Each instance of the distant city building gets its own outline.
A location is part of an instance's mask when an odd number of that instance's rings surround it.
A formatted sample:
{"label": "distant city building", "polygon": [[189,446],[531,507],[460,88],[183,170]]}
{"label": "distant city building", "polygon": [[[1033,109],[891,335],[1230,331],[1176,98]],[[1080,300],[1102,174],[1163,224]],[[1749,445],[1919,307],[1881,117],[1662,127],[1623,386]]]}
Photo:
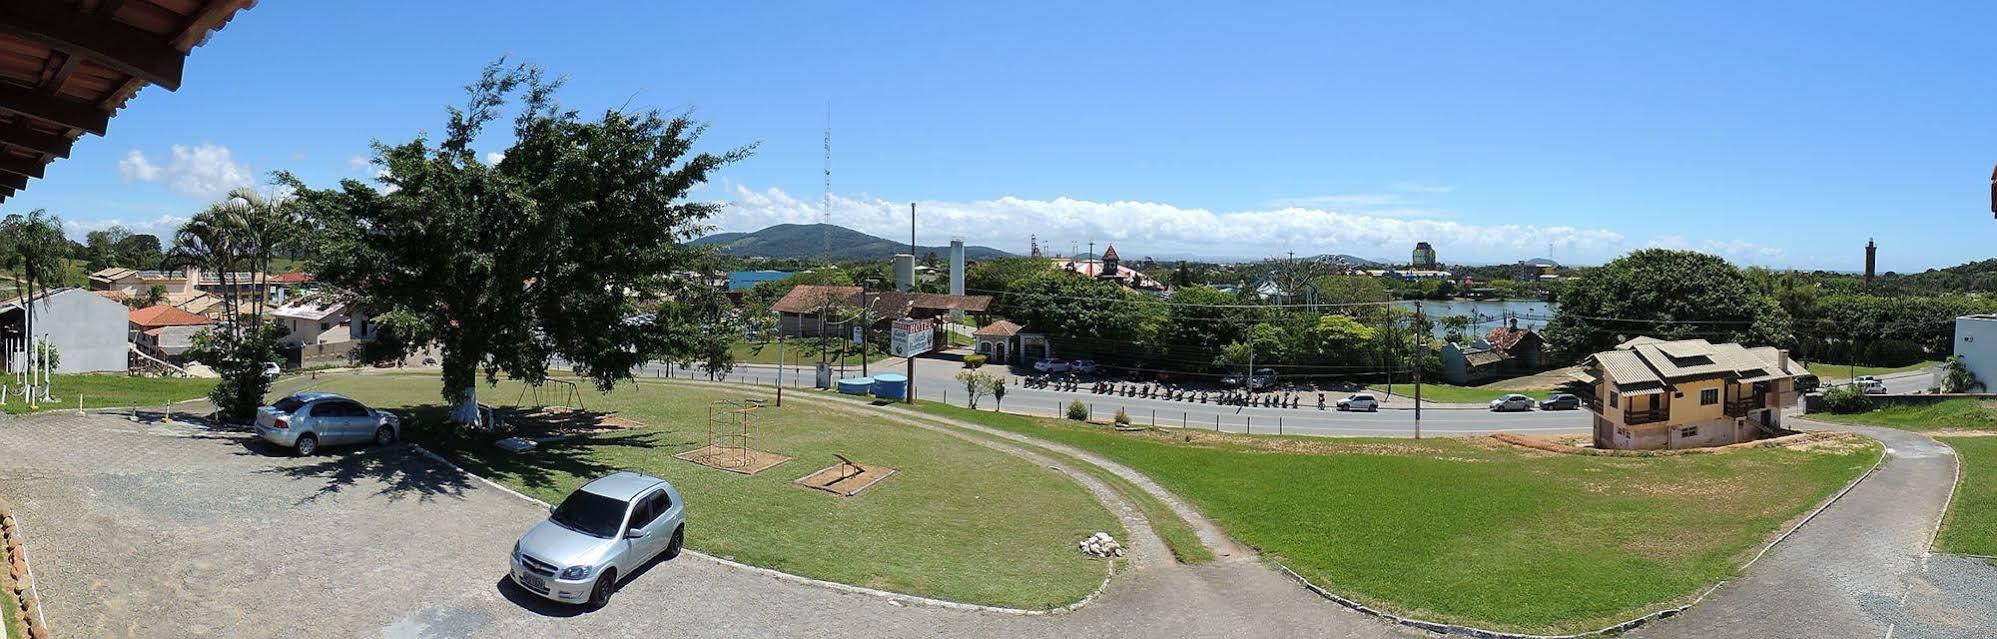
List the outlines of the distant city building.
{"label": "distant city building", "polygon": [[1435,251],[1428,242],[1417,242],[1412,255],[1411,268],[1418,270],[1437,270],[1438,264]]}
{"label": "distant city building", "polygon": [[1112,244],[1104,252],[1099,259],[1054,258],[1056,268],[1101,280],[1114,281],[1126,287],[1139,290],[1156,292],[1166,290],[1166,285],[1138,271],[1121,265],[1119,255]]}
{"label": "distant city building", "polygon": [[1037,241],[1037,235],[1033,236],[1030,236],[1030,257],[1039,258],[1044,257],[1040,246]]}

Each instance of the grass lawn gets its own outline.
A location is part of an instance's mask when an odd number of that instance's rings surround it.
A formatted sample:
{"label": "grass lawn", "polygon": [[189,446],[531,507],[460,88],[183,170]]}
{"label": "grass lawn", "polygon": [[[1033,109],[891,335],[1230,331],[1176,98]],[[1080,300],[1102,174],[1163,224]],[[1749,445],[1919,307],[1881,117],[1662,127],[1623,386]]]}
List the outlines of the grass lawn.
{"label": "grass lawn", "polygon": [[[1554,391],[1549,388],[1519,389],[1500,389],[1423,383],[1422,388],[1422,397],[1424,401],[1447,403],[1466,403],[1483,404],[1511,393],[1525,394],[1536,399],[1543,399]],[[1414,391],[1414,385],[1398,383],[1392,387],[1396,398],[1412,398]],[[1385,394],[1387,389],[1386,385],[1377,385],[1369,388],[1373,392]]]}
{"label": "grass lawn", "polygon": [[1808,414],[1807,419],[1834,423],[1879,426],[1915,431],[1960,430],[1997,430],[1997,406],[1983,400],[1960,398],[1920,405],[1898,404],[1877,408],[1863,413],[1839,414],[1826,412]]}
{"label": "grass lawn", "polygon": [[[84,408],[145,407],[203,397],[214,387],[215,379],[134,377],[113,373],[99,374],[61,374],[53,376],[50,394],[59,401],[39,404],[36,410],[76,409],[79,393]],[[4,408],[7,413],[18,414],[29,412],[27,405],[16,395],[9,398]],[[5,378],[10,392],[19,393],[12,376]]]}
{"label": "grass lawn", "polygon": [[[513,455],[490,444],[494,436],[441,426],[437,378],[412,375],[323,376],[317,389],[344,393],[376,406],[406,409],[409,437],[477,473],[553,503],[589,479],[616,470],[631,470],[668,478],[681,488],[689,503],[688,547],[748,563],[822,579],[956,601],[1037,609],[1069,604],[1091,593],[1104,576],[1104,565],[1075,551],[1074,542],[1098,530],[1120,534],[1121,524],[1086,489],[1066,477],[1022,459],[945,434],[800,404],[760,411],[756,447],[796,458],[752,477],[709,468],[670,456],[705,444],[708,403],[742,394],[667,382],[640,381],[604,395],[586,390],[582,401],[591,411],[608,411],[647,425],[642,428],[593,435],[547,444],[529,454]],[[789,483],[836,462],[835,451],[858,461],[895,467],[900,472],[857,497],[844,498]],[[480,387],[484,403],[506,406],[522,394],[520,384],[503,382],[496,388]]]}
{"label": "grass lawn", "polygon": [[1929,360],[1898,367],[1855,366],[1821,363],[1807,363],[1806,369],[1824,379],[1848,380],[1858,376],[1871,375],[1875,376],[1910,371],[1937,366],[1942,362]]}
{"label": "grass lawn", "polygon": [[1770,535],[1872,465],[1880,451],[1871,441],[1843,450],[1750,449],[1723,454],[1638,458],[1568,456],[1516,449],[1480,439],[1344,439],[1231,435],[1183,431],[1125,433],[1053,419],[955,411],[954,416],[1089,450],[1145,473],[1193,504],[1243,542],[1253,545],[1321,586],[1406,615],[1518,632],[1557,633],[1591,630],[1688,599],[1734,572]]}
{"label": "grass lawn", "polygon": [[[1089,474],[1110,486],[1138,507],[1173,555],[1180,563],[1196,563],[1213,560],[1214,556],[1187,522],[1162,501],[1124,478],[1098,466],[1077,460],[1071,460],[1070,467]],[[1005,430],[1020,432],[1031,429],[1036,423],[1031,418],[1003,413],[986,412],[929,401],[920,401],[914,406],[922,412],[990,425],[994,422],[1006,422]],[[1072,459],[1061,452],[1035,446],[1040,452],[1059,458]],[[1005,442],[1018,444],[1010,439]]]}
{"label": "grass lawn", "polygon": [[1937,542],[1938,549],[1948,552],[1997,557],[1997,436],[1946,436],[1938,438],[1957,451],[1961,477]]}
{"label": "grass lawn", "polygon": [[[779,348],[777,342],[753,342],[739,339],[729,350],[737,363],[762,364],[774,365],[779,364],[779,354],[782,353],[782,363],[786,366],[812,366],[820,359],[817,339],[802,339],[788,339],[783,341],[783,349]],[[857,366],[863,361],[857,345],[849,343],[845,361],[850,366]],[[866,361],[873,362],[885,359],[889,356],[879,349],[870,349]],[[835,341],[831,348],[831,355],[827,359],[836,367],[839,362],[838,345]]]}
{"label": "grass lawn", "polygon": [[24,639],[26,635],[26,629],[17,627],[13,612],[19,609],[12,591],[10,581],[5,574],[0,574],[0,628],[4,628],[4,638],[9,639]]}

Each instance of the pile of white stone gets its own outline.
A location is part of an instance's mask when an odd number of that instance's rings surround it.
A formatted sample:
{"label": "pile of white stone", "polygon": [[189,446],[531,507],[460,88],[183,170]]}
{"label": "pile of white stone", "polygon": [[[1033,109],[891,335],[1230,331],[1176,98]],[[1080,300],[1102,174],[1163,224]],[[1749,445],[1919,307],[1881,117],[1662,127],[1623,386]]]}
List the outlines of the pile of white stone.
{"label": "pile of white stone", "polygon": [[1078,548],[1088,555],[1101,558],[1120,557],[1125,554],[1119,542],[1115,541],[1107,532],[1098,532],[1078,542]]}

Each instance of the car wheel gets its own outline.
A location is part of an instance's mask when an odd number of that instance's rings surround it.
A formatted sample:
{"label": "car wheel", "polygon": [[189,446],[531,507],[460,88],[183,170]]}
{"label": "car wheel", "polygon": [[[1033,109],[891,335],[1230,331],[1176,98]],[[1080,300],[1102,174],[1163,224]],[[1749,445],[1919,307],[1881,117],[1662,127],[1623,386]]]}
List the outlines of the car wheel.
{"label": "car wheel", "polygon": [[606,571],[597,581],[593,588],[587,604],[591,610],[599,610],[607,606],[611,597],[616,592],[616,573],[614,568]]}
{"label": "car wheel", "polygon": [[376,431],[373,442],[378,446],[388,446],[395,443],[396,437],[393,429],[388,426],[382,426]]}
{"label": "car wheel", "polygon": [[1376,406],[1370,407],[1368,411],[1369,412],[1377,412],[1378,410],[1377,404]]}
{"label": "car wheel", "polygon": [[310,434],[306,434],[298,438],[295,443],[294,451],[297,456],[306,457],[314,455],[317,451],[318,443],[316,436]]}
{"label": "car wheel", "polygon": [[684,527],[683,525],[675,529],[675,530],[663,555],[668,560],[675,559],[680,555],[683,548],[683,539]]}

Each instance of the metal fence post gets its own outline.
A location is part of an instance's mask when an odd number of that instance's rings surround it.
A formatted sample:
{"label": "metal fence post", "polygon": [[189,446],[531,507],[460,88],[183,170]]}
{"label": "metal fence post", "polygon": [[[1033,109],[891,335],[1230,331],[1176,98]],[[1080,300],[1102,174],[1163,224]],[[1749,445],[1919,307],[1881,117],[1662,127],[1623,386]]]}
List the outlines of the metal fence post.
{"label": "metal fence post", "polygon": [[1283,417],[1279,415],[1278,428],[1278,434],[1281,435],[1283,434]]}
{"label": "metal fence post", "polygon": [[1220,417],[1217,413],[1215,416],[1215,432],[1221,432]]}
{"label": "metal fence post", "polygon": [[1245,415],[1245,434],[1252,434],[1252,415]]}

